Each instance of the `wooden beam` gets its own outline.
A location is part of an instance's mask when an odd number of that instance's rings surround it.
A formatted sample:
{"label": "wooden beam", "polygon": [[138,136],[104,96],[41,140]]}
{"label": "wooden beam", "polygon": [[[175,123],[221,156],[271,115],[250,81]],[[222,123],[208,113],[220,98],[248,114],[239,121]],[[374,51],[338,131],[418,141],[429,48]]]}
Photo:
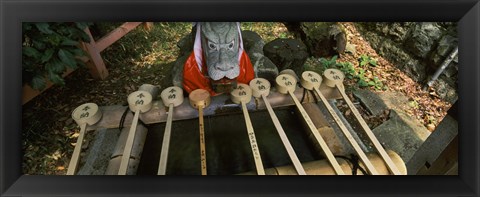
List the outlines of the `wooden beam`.
{"label": "wooden beam", "polygon": [[[33,89],[30,85],[27,84],[23,85],[22,94],[22,105],[28,102],[52,86],[53,84],[50,80],[46,79],[47,81],[46,86],[47,87],[42,90],[37,90]],[[63,78],[70,74],[75,70],[68,68],[66,72],[62,75]]]}
{"label": "wooden beam", "polygon": [[[96,124],[87,126],[87,130],[94,130],[102,128],[118,128],[122,116],[128,106],[114,105],[116,106],[101,106],[100,109],[102,111],[103,115],[102,119]],[[210,106],[212,106],[204,110],[204,116],[234,113],[239,113],[237,105],[230,105],[226,106],[224,105],[230,98],[226,95],[220,95],[212,98]],[[140,120],[146,124],[151,124],[165,122],[167,118],[165,106],[161,100],[154,100],[153,103],[152,109],[146,113],[140,114]],[[183,102],[180,106],[175,107],[173,121],[197,118],[199,113],[187,102]],[[277,92],[271,92],[268,98],[272,107],[282,107],[294,105],[293,100]],[[262,99],[251,100],[250,104],[255,106],[253,110],[267,109]],[[133,113],[128,112],[123,123],[123,127],[128,127],[132,124]],[[303,88],[297,88],[294,92],[297,98],[301,98],[303,95]],[[307,96],[303,99],[307,102],[313,102],[314,99]],[[334,95],[326,95],[327,98],[338,98]]]}
{"label": "wooden beam", "polygon": [[129,32],[134,29],[143,22],[125,22],[124,24],[112,31],[108,34],[100,39],[96,42],[96,48],[98,52],[102,52],[104,50],[112,44],[121,38]]}
{"label": "wooden beam", "polygon": [[101,50],[99,50],[97,45],[88,28],[86,28],[85,31],[88,35],[90,38],[90,42],[88,43],[82,42],[82,47],[87,53],[91,60],[87,62],[87,67],[88,67],[93,78],[98,79],[105,79],[108,75],[108,71],[100,54]]}
{"label": "wooden beam", "polygon": [[416,175],[458,175],[458,134],[448,145],[442,152],[438,158],[432,163],[428,166],[423,166]]}
{"label": "wooden beam", "polygon": [[[108,71],[102,58],[100,52],[104,50],[109,46],[125,35],[143,22],[126,22],[96,42],[90,32],[89,27],[84,30],[90,38],[90,42],[88,43],[81,42],[81,48],[87,52],[88,57],[77,57],[85,62],[90,71],[93,78],[98,79],[104,80],[108,75]],[[40,91],[39,90],[35,90],[28,85],[23,85],[22,105],[34,98],[53,85],[53,83],[47,80],[47,84],[45,89]],[[152,22],[146,22],[143,27],[148,30],[152,28],[153,24]],[[64,77],[75,71],[71,69],[67,69],[67,70],[62,76]]]}
{"label": "wooden beam", "polygon": [[153,22],[144,22],[143,24],[143,28],[148,31],[151,31],[154,25]]}

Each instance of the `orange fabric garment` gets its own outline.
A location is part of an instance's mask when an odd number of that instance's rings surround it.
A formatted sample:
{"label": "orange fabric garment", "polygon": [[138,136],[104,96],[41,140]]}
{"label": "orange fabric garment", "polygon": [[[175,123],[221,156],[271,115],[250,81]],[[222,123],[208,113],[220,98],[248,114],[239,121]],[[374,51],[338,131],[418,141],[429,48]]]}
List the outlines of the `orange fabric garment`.
{"label": "orange fabric garment", "polygon": [[[194,52],[193,51],[187,59],[184,65],[183,74],[183,88],[189,93],[197,89],[204,89],[210,92],[210,93],[213,96],[218,94],[211,88],[210,79],[206,77],[208,73],[206,65],[205,60],[203,60],[202,67],[202,71],[199,70],[198,65],[196,61]],[[239,75],[236,79],[237,83],[241,83],[248,84],[254,77],[254,72],[253,67],[249,58],[247,54],[243,51],[239,62],[240,70]]]}

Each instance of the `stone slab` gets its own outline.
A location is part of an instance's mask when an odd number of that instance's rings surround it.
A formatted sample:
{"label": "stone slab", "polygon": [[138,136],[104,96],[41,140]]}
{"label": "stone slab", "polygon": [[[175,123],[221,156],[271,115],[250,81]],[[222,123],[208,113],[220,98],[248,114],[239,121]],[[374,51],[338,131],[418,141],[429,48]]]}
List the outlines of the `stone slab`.
{"label": "stone slab", "polygon": [[413,118],[402,112],[393,109],[390,111],[390,115],[389,119],[374,129],[372,130],[375,135],[383,146],[387,149],[392,150],[399,154],[402,159],[407,163],[431,133],[417,120]]}
{"label": "stone slab", "polygon": [[361,103],[373,116],[377,116],[383,114],[385,110],[394,109],[400,111],[405,111],[410,108],[409,104],[408,106],[409,100],[404,94],[397,92],[389,92],[391,91],[377,93],[369,90],[359,89],[352,94],[357,98]]}
{"label": "stone slab", "polygon": [[120,131],[117,129],[99,129],[95,131],[95,136],[93,140],[90,144],[90,146],[86,152],[84,160],[86,161],[76,174],[81,175],[103,175],[107,169],[107,165],[110,159],[113,152],[114,152],[114,148],[116,144],[119,137]]}

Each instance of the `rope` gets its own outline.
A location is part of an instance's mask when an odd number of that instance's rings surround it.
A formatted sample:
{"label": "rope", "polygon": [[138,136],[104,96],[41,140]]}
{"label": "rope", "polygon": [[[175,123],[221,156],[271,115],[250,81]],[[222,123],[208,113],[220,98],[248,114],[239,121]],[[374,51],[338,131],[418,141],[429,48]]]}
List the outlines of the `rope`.
{"label": "rope", "polygon": [[305,98],[306,93],[306,89],[304,87],[303,92],[303,93],[300,103],[304,103],[303,102]]}
{"label": "rope", "polygon": [[129,110],[129,106],[128,108],[127,106],[123,114],[122,115],[122,116],[119,123],[119,127],[118,127],[121,132],[124,127],[124,122],[127,114]]}
{"label": "rope", "polygon": [[316,94],[315,94],[313,90],[308,90],[312,93],[314,100],[315,101],[313,102],[318,103],[318,99]]}
{"label": "rope", "polygon": [[364,168],[360,166],[359,159],[359,157],[351,153],[350,158],[345,156],[335,156],[335,157],[344,159],[345,160],[352,166],[352,175],[357,175],[357,171],[359,170],[365,175],[370,175]]}
{"label": "rope", "polygon": [[[121,132],[124,127],[124,122],[129,111],[130,111],[128,106],[127,108],[126,106],[126,108],[120,120],[119,125],[118,127]],[[146,126],[146,124],[140,119],[138,119],[139,123],[144,126]],[[134,115],[133,111],[132,113],[131,111],[132,115]]]}

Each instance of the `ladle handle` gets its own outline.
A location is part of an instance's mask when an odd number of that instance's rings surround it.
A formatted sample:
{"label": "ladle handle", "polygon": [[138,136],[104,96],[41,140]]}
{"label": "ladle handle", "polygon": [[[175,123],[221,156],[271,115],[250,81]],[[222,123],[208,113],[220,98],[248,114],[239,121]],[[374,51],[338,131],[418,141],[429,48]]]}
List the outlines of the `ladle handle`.
{"label": "ladle handle", "polygon": [[201,174],[203,175],[207,175],[207,169],[206,156],[205,139],[204,124],[203,111],[203,107],[201,106],[200,105],[198,109],[199,113],[199,122],[200,140],[200,146],[201,164]]}
{"label": "ladle handle", "polygon": [[164,175],[166,174],[166,170],[168,155],[169,146],[171,134],[171,130],[173,115],[173,107],[174,107],[173,103],[171,104],[169,104],[168,114],[166,124],[161,151],[159,166],[158,173],[156,174],[160,175]]}
{"label": "ladle handle", "polygon": [[377,175],[380,173],[378,173],[373,165],[355,140],[351,134],[340,119],[336,113],[330,105],[327,100],[316,86],[314,89],[320,97],[323,104],[327,109],[332,117],[336,123],[340,128],[345,136],[356,152],[368,170],[372,175]]}
{"label": "ladle handle", "polygon": [[124,149],[120,166],[118,173],[118,175],[126,175],[130,159],[131,152],[133,147],[134,138],[135,138],[136,129],[140,112],[139,110],[136,110],[134,115],[133,119],[128,135],[125,147],[124,148]]}
{"label": "ladle handle", "polygon": [[337,175],[345,175],[344,171],[343,170],[336,159],[326,143],[318,131],[313,122],[301,104],[295,96],[291,91],[288,91],[288,93],[291,97],[301,114],[314,136],[318,142],[321,148],[324,152],[327,157],[328,160],[332,166]]}
{"label": "ladle handle", "polygon": [[265,171],[263,165],[259,149],[255,135],[253,127],[251,123],[251,122],[245,102],[241,102],[242,109],[244,117],[246,124],[248,135],[250,142],[251,147],[257,172],[257,175],[265,175]]}
{"label": "ladle handle", "polygon": [[286,149],[289,156],[293,163],[296,170],[299,175],[306,175],[306,173],[294,150],[285,133],[285,132],[271,106],[267,98],[262,94],[261,96],[264,102],[272,120],[277,131],[281,139],[283,144]]}
{"label": "ladle handle", "polygon": [[78,137],[77,140],[72,157],[69,164],[67,172],[67,175],[74,175],[76,171],[77,166],[79,161],[81,150],[82,145],[85,134],[87,124],[85,123],[84,123],[80,125],[80,132]]}
{"label": "ladle handle", "polygon": [[401,174],[397,167],[388,155],[376,137],[358,111],[344,91],[344,90],[341,86],[337,85],[335,85],[338,91],[346,102],[348,106],[360,124],[372,143],[379,153],[387,165],[387,166],[392,174],[397,175],[401,175]]}

